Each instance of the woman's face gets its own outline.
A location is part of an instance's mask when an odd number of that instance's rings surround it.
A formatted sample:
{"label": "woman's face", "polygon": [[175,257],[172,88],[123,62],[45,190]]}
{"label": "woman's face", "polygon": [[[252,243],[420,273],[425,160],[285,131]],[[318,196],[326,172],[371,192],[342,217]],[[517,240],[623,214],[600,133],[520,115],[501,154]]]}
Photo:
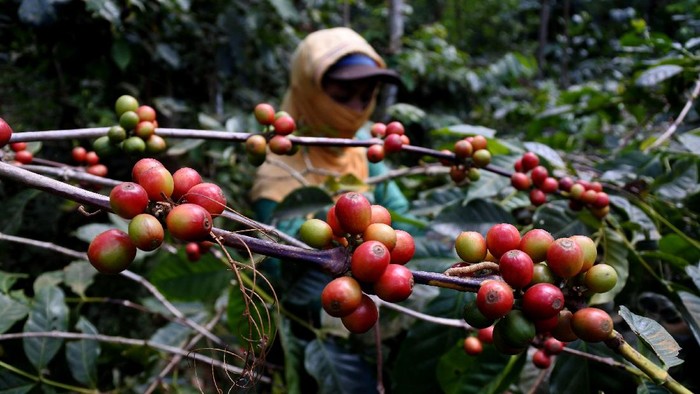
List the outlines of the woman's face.
{"label": "woman's face", "polygon": [[323,89],[334,101],[358,112],[363,112],[374,98],[378,83],[376,79],[366,79],[346,81],[327,79],[323,81]]}

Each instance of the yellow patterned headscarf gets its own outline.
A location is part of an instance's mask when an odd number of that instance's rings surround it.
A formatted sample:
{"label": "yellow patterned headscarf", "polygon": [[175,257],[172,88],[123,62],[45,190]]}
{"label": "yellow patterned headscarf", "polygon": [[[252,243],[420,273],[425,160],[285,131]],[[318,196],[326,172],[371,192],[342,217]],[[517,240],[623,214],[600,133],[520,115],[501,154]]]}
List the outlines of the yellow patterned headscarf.
{"label": "yellow patterned headscarf", "polygon": [[[296,135],[342,138],[352,138],[358,129],[367,122],[376,105],[376,97],[372,99],[369,105],[362,111],[356,111],[336,102],[324,92],[322,85],[323,75],[333,64],[346,55],[357,53],[366,55],[374,59],[379,67],[386,68],[385,62],[367,42],[364,38],[349,28],[341,27],[317,31],[308,35],[298,46],[292,57],[290,83],[282,103],[281,109],[289,113],[296,121],[298,130]],[[330,176],[351,174],[363,181],[369,176],[365,148],[354,147],[342,148],[312,147],[301,148],[298,153],[292,156],[279,156],[269,152],[266,162],[258,168],[251,195],[253,201],[264,198],[279,202],[294,189],[306,185],[320,185]]]}

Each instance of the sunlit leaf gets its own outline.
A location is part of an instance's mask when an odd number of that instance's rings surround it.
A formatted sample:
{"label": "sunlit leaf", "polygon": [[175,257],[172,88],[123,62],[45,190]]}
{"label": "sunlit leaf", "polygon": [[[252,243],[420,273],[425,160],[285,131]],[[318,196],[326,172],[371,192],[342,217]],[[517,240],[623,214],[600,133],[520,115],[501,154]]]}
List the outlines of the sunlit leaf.
{"label": "sunlit leaf", "polygon": [[682,72],[683,68],[677,65],[660,65],[646,70],[638,76],[635,82],[638,86],[648,87],[656,85]]}
{"label": "sunlit leaf", "polygon": [[[65,297],[63,291],[57,287],[42,287],[36,294],[27,320],[24,326],[24,333],[36,332],[59,331],[66,331],[68,327],[68,316],[69,310],[65,302]],[[63,340],[61,339],[45,337],[27,337],[23,339],[23,348],[27,357],[37,370],[42,370],[53,358],[61,347]]]}
{"label": "sunlit leaf", "polygon": [[622,304],[619,311],[620,315],[634,332],[649,346],[663,363],[669,368],[683,363],[683,361],[677,357],[681,348],[672,336],[655,320],[634,314]]}
{"label": "sunlit leaf", "polygon": [[331,340],[324,341],[317,339],[310,342],[306,347],[304,364],[306,369],[314,378],[318,385],[318,393],[325,394],[354,393],[365,393],[376,392],[376,382],[373,371],[360,355],[343,348]]}

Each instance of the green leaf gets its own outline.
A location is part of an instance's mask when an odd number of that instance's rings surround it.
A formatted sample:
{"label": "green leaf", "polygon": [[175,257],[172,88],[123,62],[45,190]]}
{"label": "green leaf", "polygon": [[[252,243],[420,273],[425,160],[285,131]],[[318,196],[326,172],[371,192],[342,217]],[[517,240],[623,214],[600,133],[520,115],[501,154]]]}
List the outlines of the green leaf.
{"label": "green leaf", "polygon": [[300,16],[295,7],[293,2],[289,0],[269,0],[269,2],[273,7],[277,13],[283,20],[291,23],[295,22],[299,20]]}
{"label": "green leaf", "polygon": [[72,262],[63,269],[65,284],[70,287],[73,292],[77,294],[82,298],[84,298],[86,289],[92,284],[97,271],[87,262],[83,260],[78,260]]}
{"label": "green leaf", "polygon": [[684,363],[677,356],[681,348],[672,336],[656,321],[633,313],[622,304],[619,311],[620,315],[630,327],[654,352],[666,367],[672,367]]}
{"label": "green leaf", "polygon": [[668,200],[675,201],[679,201],[699,191],[700,187],[698,173],[698,166],[693,159],[683,159],[675,162],[671,173],[656,179],[654,186],[656,192],[659,197]]}
{"label": "green leaf", "polygon": [[466,199],[464,203],[480,199],[486,199],[497,196],[501,193],[504,188],[510,185],[510,179],[500,175],[482,170],[481,173],[481,178],[476,182],[472,183],[466,191]]}
{"label": "green leaf", "polygon": [[13,325],[18,321],[26,317],[29,312],[29,308],[21,302],[19,302],[4,294],[0,293],[0,317],[0,334],[1,334],[8,330]]}
{"label": "green leaf", "polygon": [[[678,259],[682,259],[685,263],[684,266],[688,266],[688,262],[698,261],[700,258],[700,250],[688,241],[689,240],[676,233],[670,233],[663,236],[659,241],[659,251],[665,254],[671,255]],[[689,275],[691,274],[687,270],[691,266],[686,267],[686,271]],[[700,290],[700,285],[697,286]],[[697,285],[700,282],[696,282]]]}
{"label": "green leaf", "polygon": [[[165,345],[178,347],[183,345],[193,331],[190,327],[186,326],[179,322],[170,322],[159,329],[150,337],[149,341],[160,344]],[[208,315],[205,311],[201,311],[192,316],[188,316],[188,318],[198,323],[201,323],[205,321]]]}
{"label": "green leaf", "polygon": [[568,208],[568,201],[558,200],[539,207],[533,216],[533,223],[537,223],[537,227],[544,229],[550,232],[554,238],[564,237],[579,234],[585,235],[588,234],[588,230],[584,224],[576,218],[575,214],[572,210]]}
{"label": "green leaf", "polygon": [[513,217],[498,204],[480,199],[469,202],[466,206],[460,202],[451,204],[445,207],[430,225],[429,231],[434,232],[449,239],[453,242],[460,232],[465,231],[477,231],[484,234],[495,224],[504,222],[513,223],[514,221]]}
{"label": "green leaf", "polygon": [[700,297],[690,293],[683,291],[679,291],[678,295],[682,302],[682,303],[686,310],[684,314],[694,336],[697,342],[700,343]]}
{"label": "green leaf", "polygon": [[323,189],[316,187],[304,187],[296,189],[286,197],[276,207],[273,215],[275,219],[280,220],[293,218],[304,217],[327,208],[333,204],[333,200]]}
{"label": "green leaf", "polygon": [[114,1],[110,0],[86,0],[86,9],[100,16],[109,22],[113,25],[120,26],[121,24],[121,11],[118,5]]}
{"label": "green leaf", "polygon": [[[30,312],[29,317],[24,326],[24,333],[34,332],[61,331],[66,331],[68,326],[68,317],[69,309],[65,303],[63,291],[57,287],[42,287],[36,294]],[[37,371],[40,371],[45,368],[61,347],[63,340],[54,338],[44,337],[27,337],[23,339],[23,346],[25,354]]]}
{"label": "green leaf", "polygon": [[694,266],[690,265],[685,268],[686,272],[693,281],[696,287],[700,290],[700,263],[696,266]]}
{"label": "green leaf", "polygon": [[17,280],[27,278],[30,276],[28,274],[20,273],[11,273],[3,271],[0,271],[0,292],[5,294],[9,293],[10,290]]}
{"label": "green leaf", "polygon": [[682,72],[683,68],[677,65],[660,65],[646,70],[638,76],[635,82],[636,86],[650,87],[658,84]]}
{"label": "green leaf", "polygon": [[89,243],[98,235],[103,232],[114,228],[114,225],[110,224],[102,223],[91,223],[80,227],[76,230],[75,235],[77,238],[87,243]]}
{"label": "green leaf", "polygon": [[268,311],[265,303],[258,297],[253,294],[248,290],[246,294],[250,297],[248,304],[248,311],[246,311],[246,304],[244,296],[237,284],[229,287],[229,295],[226,313],[229,327],[232,333],[242,339],[240,340],[259,342],[262,338],[266,343],[273,337],[275,330],[272,317],[273,310]]}
{"label": "green leaf", "polygon": [[[447,327],[420,320],[415,323],[409,330],[398,351],[392,373],[394,377],[392,391],[410,393],[432,393],[439,384],[437,377],[437,369],[443,355],[451,350],[457,341],[464,338],[465,332],[462,328]],[[461,317],[467,295],[446,289],[440,289],[440,294],[425,308],[424,313],[434,316],[454,318]]]}
{"label": "green leaf", "polygon": [[373,371],[360,355],[342,348],[331,340],[323,341],[319,339],[315,339],[306,346],[304,364],[307,371],[318,383],[318,393],[323,394],[358,393],[368,393],[376,391],[376,382]]}
{"label": "green leaf", "polygon": [[299,373],[302,369],[304,354],[304,343],[294,335],[291,329],[291,323],[287,318],[277,319],[278,333],[284,356],[284,370],[285,384],[284,391],[289,394],[301,394],[300,377]]}
{"label": "green leaf", "polygon": [[603,304],[614,300],[615,296],[623,290],[629,276],[629,262],[627,258],[629,252],[621,235],[612,229],[606,227],[603,232],[600,242],[603,251],[602,262],[613,267],[617,273],[618,279],[614,288],[604,293],[595,294],[589,302],[592,305],[599,304]]}
{"label": "green leaf", "polygon": [[114,40],[111,50],[111,56],[113,60],[120,70],[124,71],[128,67],[131,62],[132,56],[130,46],[124,39]]}
{"label": "green leaf", "polygon": [[0,365],[0,394],[23,394],[28,393],[35,387],[35,383],[31,381],[25,379],[6,370],[2,369],[2,365]]}
{"label": "green leaf", "polygon": [[[98,383],[97,376],[97,360],[100,354],[101,350],[99,342],[95,340],[82,339],[75,341],[71,341],[66,344],[66,359],[72,376],[77,381],[92,388],[96,388]],[[97,329],[86,319],[81,315],[76,325],[76,329],[81,332],[94,335],[98,334]]]}
{"label": "green leaf", "polygon": [[64,280],[64,275],[63,271],[49,271],[41,274],[36,278],[34,282],[33,287],[34,292],[37,292],[41,289],[47,287],[54,287],[60,285]]}
{"label": "green leaf", "polygon": [[481,135],[487,138],[494,138],[496,134],[496,130],[479,125],[461,124],[459,125],[452,125],[447,128],[451,134],[462,137],[477,135]]}
{"label": "green leaf", "polygon": [[232,276],[230,272],[216,259],[205,256],[195,263],[188,261],[181,252],[177,256],[169,255],[158,262],[148,276],[149,280],[170,300],[193,301],[212,300],[216,299],[227,285]]}
{"label": "green leaf", "polygon": [[534,142],[526,142],[523,144],[529,151],[533,152],[550,164],[552,166],[558,168],[566,168],[566,164],[561,157],[557,151],[553,149],[548,145],[542,143]]}
{"label": "green leaf", "polygon": [[504,355],[496,350],[494,346],[486,345],[482,353],[476,357],[465,354],[462,344],[464,339],[459,339],[457,344],[440,358],[437,370],[437,378],[443,391],[448,394],[469,393],[500,393],[506,391],[511,384],[517,381],[518,376],[526,361],[526,353],[515,356]]}
{"label": "green leaf", "polygon": [[30,201],[41,193],[38,189],[27,189],[16,194],[7,200],[4,200],[2,204],[0,204],[0,215],[3,219],[0,228],[0,232],[11,235],[16,233],[21,227],[25,213],[25,208]]}
{"label": "green leaf", "polygon": [[181,65],[181,60],[180,56],[174,47],[170,45],[161,42],[161,43],[156,44],[156,49],[154,55],[164,61],[174,69],[179,69]]}

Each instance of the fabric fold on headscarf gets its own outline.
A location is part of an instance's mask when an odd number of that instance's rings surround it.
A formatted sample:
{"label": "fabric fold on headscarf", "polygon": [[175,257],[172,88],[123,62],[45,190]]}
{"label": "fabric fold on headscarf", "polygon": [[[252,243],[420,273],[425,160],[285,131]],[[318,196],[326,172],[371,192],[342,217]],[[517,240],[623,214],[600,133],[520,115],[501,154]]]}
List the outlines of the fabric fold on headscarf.
{"label": "fabric fold on headscarf", "polygon": [[[357,130],[367,122],[376,105],[376,97],[372,99],[369,105],[362,111],[358,112],[336,102],[323,91],[322,80],[324,73],[341,58],[349,54],[358,53],[364,54],[374,59],[379,67],[385,68],[386,64],[365,39],[351,29],[340,27],[315,32],[310,34],[299,44],[292,57],[289,87],[282,102],[281,109],[289,113],[296,121],[298,128],[296,135],[341,138],[353,138]],[[329,175],[351,174],[364,181],[369,175],[366,157],[366,149],[360,147],[334,148],[309,146],[301,148],[298,153],[292,156],[280,156],[268,152],[268,159],[258,169],[251,193],[251,197],[253,201],[263,198],[279,202],[291,192],[305,184],[318,185],[324,182]],[[290,169],[305,179],[304,183],[289,173]]]}

